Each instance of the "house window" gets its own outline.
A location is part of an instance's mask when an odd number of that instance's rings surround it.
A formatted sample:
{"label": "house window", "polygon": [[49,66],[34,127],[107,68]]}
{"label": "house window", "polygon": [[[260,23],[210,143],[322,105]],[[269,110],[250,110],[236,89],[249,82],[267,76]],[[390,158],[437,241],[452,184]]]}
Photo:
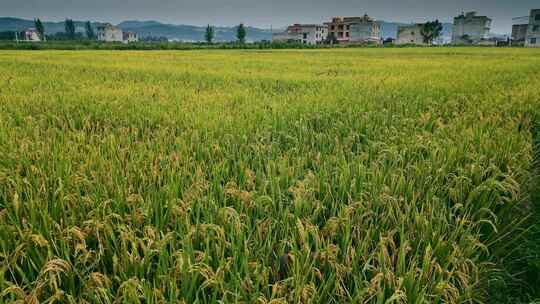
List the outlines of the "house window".
{"label": "house window", "polygon": [[415,35],[415,32],[413,31],[412,30],[411,35]]}
{"label": "house window", "polygon": [[339,25],[338,28],[339,30],[343,30],[344,28],[344,26],[343,25]]}
{"label": "house window", "polygon": [[350,36],[349,32],[346,32],[346,37],[350,37]]}
{"label": "house window", "polygon": [[331,27],[332,32],[334,29],[335,31],[335,26],[333,24]]}
{"label": "house window", "polygon": [[536,44],[537,40],[536,38],[531,38],[530,40],[530,44]]}
{"label": "house window", "polygon": [[342,32],[338,32],[338,36],[339,38],[343,38],[344,33]]}
{"label": "house window", "polygon": [[533,32],[536,32],[540,30],[540,25],[534,25],[533,28]]}
{"label": "house window", "polygon": [[535,17],[535,19],[536,21],[540,21],[540,14],[537,14]]}
{"label": "house window", "polygon": [[350,30],[350,25],[347,25],[346,28],[346,30]]}
{"label": "house window", "polygon": [[307,39],[307,33],[303,33],[303,39]]}

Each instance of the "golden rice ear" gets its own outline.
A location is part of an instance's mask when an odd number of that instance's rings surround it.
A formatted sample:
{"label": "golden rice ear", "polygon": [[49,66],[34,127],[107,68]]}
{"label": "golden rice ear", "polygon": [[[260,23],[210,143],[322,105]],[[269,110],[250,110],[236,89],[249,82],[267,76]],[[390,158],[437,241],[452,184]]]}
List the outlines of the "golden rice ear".
{"label": "golden rice ear", "polygon": [[111,284],[111,280],[105,275],[101,273],[95,272],[94,272],[89,275],[88,279],[87,284],[88,287],[92,286],[98,288],[109,288]]}
{"label": "golden rice ear", "polygon": [[64,274],[69,272],[72,268],[71,264],[69,262],[62,259],[54,259],[47,262],[42,269],[41,273],[39,274],[44,275],[49,273],[58,274]]}
{"label": "golden rice ear", "polygon": [[44,247],[48,245],[48,241],[41,235],[37,234],[32,234],[30,237],[34,244],[40,247]]}
{"label": "golden rice ear", "polygon": [[21,301],[25,301],[27,297],[31,297],[31,295],[27,295],[24,289],[20,287],[13,284],[9,284],[9,286],[0,292],[0,299],[1,299],[8,296],[9,295],[15,295],[17,300]]}

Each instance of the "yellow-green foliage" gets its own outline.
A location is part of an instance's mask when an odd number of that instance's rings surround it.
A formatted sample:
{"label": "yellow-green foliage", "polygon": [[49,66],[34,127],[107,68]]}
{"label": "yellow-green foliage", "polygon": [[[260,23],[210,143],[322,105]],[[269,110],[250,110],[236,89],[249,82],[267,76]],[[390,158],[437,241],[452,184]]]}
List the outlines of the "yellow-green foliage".
{"label": "yellow-green foliage", "polygon": [[488,282],[519,239],[517,228],[527,214],[527,188],[533,160],[532,118],[540,103],[540,54],[537,50],[507,49],[438,48],[434,49],[354,49],[298,51],[237,51],[139,52],[90,51],[0,52],[0,283],[0,302],[139,303],[243,302],[248,303],[449,303],[485,301]]}

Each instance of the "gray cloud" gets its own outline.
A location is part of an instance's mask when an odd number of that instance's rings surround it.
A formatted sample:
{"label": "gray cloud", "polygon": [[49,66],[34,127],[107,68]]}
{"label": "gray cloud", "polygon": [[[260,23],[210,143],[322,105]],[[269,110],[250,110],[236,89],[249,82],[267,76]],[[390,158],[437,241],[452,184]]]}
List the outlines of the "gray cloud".
{"label": "gray cloud", "polygon": [[540,8],[539,0],[405,0],[279,0],[194,0],[190,1],[182,0],[55,0],[0,0],[0,15],[30,18],[39,17],[46,20],[61,20],[68,17],[80,20],[92,20],[118,22],[125,20],[156,20],[170,23],[202,25],[209,23],[217,25],[233,25],[241,22],[258,27],[278,27],[297,22],[322,22],[334,16],[352,16],[367,13],[379,20],[407,22],[438,18],[443,21],[451,21],[453,17],[463,11],[473,10],[493,18],[493,31],[501,33],[510,32],[511,18],[527,15],[531,8]]}

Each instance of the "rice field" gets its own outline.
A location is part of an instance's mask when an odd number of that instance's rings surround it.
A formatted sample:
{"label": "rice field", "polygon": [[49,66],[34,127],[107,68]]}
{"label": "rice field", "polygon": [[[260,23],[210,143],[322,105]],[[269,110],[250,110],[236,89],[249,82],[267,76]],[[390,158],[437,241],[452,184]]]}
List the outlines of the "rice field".
{"label": "rice field", "polygon": [[491,290],[512,284],[511,277],[528,269],[508,269],[530,228],[536,171],[535,152],[540,113],[540,54],[539,50],[479,48],[367,49],[260,51],[39,51],[0,51],[0,303],[478,303],[491,303]]}

